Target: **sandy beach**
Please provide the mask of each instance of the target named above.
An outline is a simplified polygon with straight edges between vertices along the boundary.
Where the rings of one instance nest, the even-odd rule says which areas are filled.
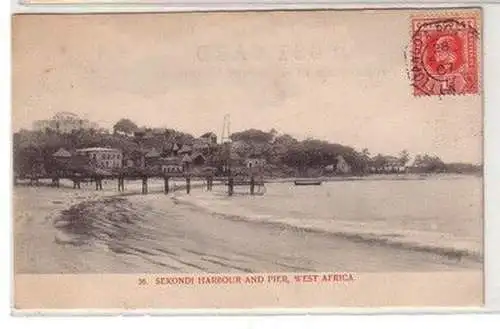
[[[332,234],[326,231],[312,230],[276,222],[253,222],[202,210],[196,204],[210,193],[196,188],[189,197],[182,190],[166,195],[161,193],[161,182],[152,183],[149,195],[138,195],[140,188],[137,183],[129,184],[126,192],[120,195],[112,182],[104,185],[104,191],[94,191],[90,185],[78,191],[69,188],[33,187],[22,186],[14,188],[15,273],[194,273],[199,272],[224,273],[336,271],[373,272],[400,271],[439,271],[482,270],[482,261],[459,254],[441,253],[423,249],[419,250]]]

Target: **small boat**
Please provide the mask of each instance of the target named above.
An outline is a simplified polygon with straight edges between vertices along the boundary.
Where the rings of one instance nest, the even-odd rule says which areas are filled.
[[[295,180],[294,183],[297,186],[302,186],[317,185],[321,185],[322,183],[322,181],[318,179],[306,179],[302,180]]]

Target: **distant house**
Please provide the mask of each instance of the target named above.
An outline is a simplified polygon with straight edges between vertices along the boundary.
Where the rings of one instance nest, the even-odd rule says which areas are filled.
[[[57,169],[62,169],[61,166],[63,167],[67,167],[71,162],[72,158],[72,154],[68,151],[61,147],[58,151],[52,154],[53,160],[56,162],[49,161],[50,164],[55,165]]]
[[[145,156],[148,152],[147,151],[139,150],[135,150],[131,152],[123,155],[123,165],[127,167],[133,167],[133,166],[137,167],[144,168],[146,164],[146,160]]]
[[[193,141],[192,150],[195,152],[205,153],[205,154],[209,151],[211,146],[211,142],[206,139],[202,138],[198,138],[200,139],[196,139]]]
[[[351,172],[351,167],[346,161],[342,155],[338,155],[336,158],[337,162],[335,167],[335,171],[340,174],[347,174]]]
[[[134,137],[139,139],[141,138],[145,138],[147,134],[145,129],[144,128],[140,128],[133,132]]]
[[[188,154],[184,154],[181,159],[181,164],[183,168],[184,171],[188,171],[191,167],[193,161],[190,155]]]
[[[406,171],[406,167],[404,163],[398,158],[394,157],[386,157],[386,162],[383,168],[385,173],[399,173],[404,172]]]
[[[169,157],[167,158],[163,158],[159,160],[161,168],[162,173],[165,174],[179,174],[183,173],[184,169],[180,159],[176,157]]]
[[[248,158],[244,160],[244,163],[247,168],[261,168],[267,164],[266,160],[262,158]]]
[[[180,149],[179,145],[176,143],[174,143],[172,147],[172,151],[174,155],[178,155],[177,154]]]
[[[158,158],[160,157],[160,153],[154,148],[153,148],[145,154],[145,157],[148,158]]]
[[[324,168],[326,172],[340,174],[347,174],[351,173],[351,166],[350,166],[342,155],[338,155],[335,159],[335,163],[328,165]]]
[[[77,149],[76,152],[77,155],[86,156],[90,161],[90,163],[99,168],[107,169],[118,168],[122,168],[123,155],[121,150],[117,149],[100,147],[92,147],[90,148]]]
[[[154,136],[158,136],[165,135],[166,129],[162,128],[154,128],[151,130],[151,134]]]
[[[154,148],[153,148],[147,152],[144,156],[145,164],[148,168],[149,167],[157,165],[158,159],[160,158],[161,154]]]
[[[400,159],[396,157],[390,156],[385,156],[382,161],[372,161],[372,163],[369,167],[369,172],[374,173],[380,173],[384,174],[391,173],[403,173],[407,171],[407,167],[404,162]]]
[[[134,167],[135,165],[135,163],[133,159],[129,158],[125,159],[124,158],[123,165],[125,167]]]
[[[190,145],[186,144],[184,144],[180,149],[178,152],[179,155],[184,155],[191,154],[192,152],[192,147]]]
[[[251,148],[251,146],[247,143],[243,141],[235,141],[231,143],[231,151],[240,154],[244,154],[250,152]]]
[[[117,131],[113,132],[118,135],[130,137],[133,137],[134,135],[134,133],[132,132],[127,133],[129,132]]]
[[[205,165],[206,161],[206,159],[204,155],[200,153],[194,153],[191,157],[193,166],[194,165],[197,166]]]
[[[51,130],[56,131],[60,133],[70,133],[75,130],[88,130],[92,129],[96,130],[99,128],[97,124],[86,119],[81,118],[75,114],[70,112],[58,112],[51,118],[47,120],[38,120],[33,123],[33,130],[38,131],[42,131]]]
[[[71,158],[72,154],[68,151],[63,148],[61,148],[52,155],[54,158],[63,159]]]
[[[216,134],[212,132],[208,132],[200,136],[200,139],[203,140],[210,145],[214,145],[217,144],[217,136]]]

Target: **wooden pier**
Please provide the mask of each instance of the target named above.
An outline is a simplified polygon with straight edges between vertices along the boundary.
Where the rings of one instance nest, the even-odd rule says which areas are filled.
[[[181,179],[185,180],[185,189],[187,194],[190,194],[192,187],[192,180],[195,179],[204,183],[207,191],[212,191],[214,182],[227,187],[227,192],[229,196],[233,196],[235,186],[249,186],[249,194],[254,195],[256,186],[263,186],[264,182],[257,182],[254,176],[246,177],[221,176],[192,174],[173,174],[167,175],[142,172],[128,173],[124,172],[105,175],[101,174],[77,172],[79,173],[57,173],[50,175],[36,175],[14,176],[14,185],[17,185],[21,179],[29,179],[28,185],[38,185],[40,180],[51,180],[51,187],[60,188],[60,179],[67,179],[73,181],[73,189],[81,189],[83,181],[95,185],[95,190],[99,191],[103,190],[103,180],[117,180],[117,192],[125,192],[126,188],[126,181],[141,180],[141,194],[148,194],[150,179],[163,179],[163,189],[164,194],[169,194],[171,190],[170,182],[174,179],[178,180]]]

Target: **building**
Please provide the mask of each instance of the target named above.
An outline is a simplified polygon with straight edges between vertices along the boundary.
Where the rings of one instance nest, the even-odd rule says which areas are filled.
[[[181,155],[186,155],[186,154],[188,155],[192,153],[192,147],[190,145],[186,144],[184,144],[177,153]]]
[[[75,130],[89,130],[91,129],[98,130],[99,128],[97,124],[81,118],[75,114],[70,112],[59,112],[50,119],[46,120],[38,120],[33,123],[33,130],[38,131],[45,131],[50,130],[55,131],[61,133],[70,133]]]
[[[54,158],[63,159],[71,158],[71,153],[63,148],[61,148],[52,155]]]
[[[187,172],[188,171],[191,169],[192,161],[192,159],[190,155],[188,154],[184,154],[182,157],[181,164],[183,168],[183,170]]]
[[[192,164],[195,166],[200,166],[205,165],[206,161],[207,161],[205,156],[203,154],[199,153],[195,153],[191,156],[192,162]]]
[[[338,155],[335,159],[337,161],[333,164],[328,165],[324,168],[325,172],[339,174],[347,174],[351,173],[351,166],[350,166],[342,155]]]
[[[77,155],[84,155],[88,157],[93,165],[99,168],[105,169],[122,168],[123,156],[122,151],[118,149],[99,147],[94,147],[90,148],[87,148],[75,150]]]
[[[50,162],[57,167],[69,165],[72,159],[72,154],[64,148],[60,148],[59,150],[52,154],[52,157],[55,162]]]
[[[205,154],[209,152],[212,145],[210,141],[206,139],[202,138],[198,138],[193,141],[193,145],[192,148],[194,152],[204,153]]]
[[[252,150],[252,146],[247,143],[243,141],[235,141],[230,144],[231,152],[233,152],[239,154],[249,154]]]
[[[265,166],[267,162],[266,161],[265,159],[261,158],[247,158],[249,159],[245,159],[244,162],[245,167],[250,168],[261,168]]]
[[[204,141],[210,145],[214,145],[217,144],[217,136],[216,134],[212,132],[209,132],[202,135],[201,135],[199,139]]]
[[[351,172],[351,167],[346,161],[343,156],[339,155],[336,158],[337,162],[335,168],[336,173],[343,174],[347,174]]]
[[[172,149],[173,154],[176,155],[177,155],[177,154],[180,149],[179,145],[176,143],[174,143]]]
[[[405,164],[401,159],[391,156],[387,156],[382,159],[378,161],[373,161],[369,169],[369,173],[379,173],[383,174],[394,173],[404,173],[408,170]]]
[[[160,159],[161,170],[163,174],[182,174],[184,171],[184,169],[180,159],[176,157],[171,157],[167,158],[164,158]]]

